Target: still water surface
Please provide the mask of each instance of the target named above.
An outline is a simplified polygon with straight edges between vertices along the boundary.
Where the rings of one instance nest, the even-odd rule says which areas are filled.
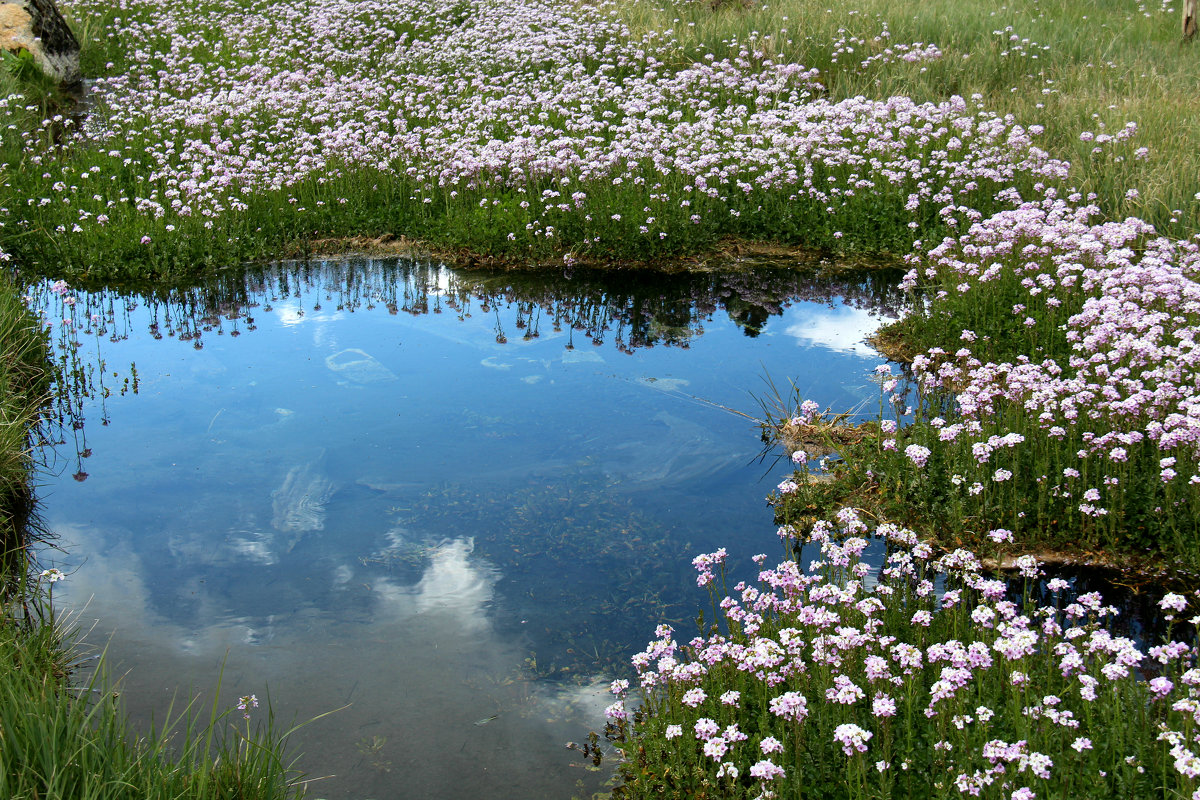
[[[874,408],[879,390],[868,378],[879,357],[862,341],[899,302],[892,275],[762,269],[672,276],[640,273],[526,275],[467,272],[404,261],[350,260],[226,275],[201,288],[153,295],[82,293],[70,313],[87,320],[107,366],[136,362],[140,390],[85,406],[87,458],[47,479],[43,510],[63,552],[53,555],[71,575],[55,594],[106,654],[135,720],[160,719],[172,696],[211,695],[223,660],[225,706],[250,693],[270,700],[279,720],[303,720],[342,707],[294,736],[292,751],[315,783],[310,796],[336,798],[565,798],[597,789],[606,776],[563,746],[602,726],[608,686],[664,620],[688,636],[702,602],[689,562],[696,553],[727,546],[744,572],[754,552],[781,553],[765,496],[789,469],[787,463],[761,459],[754,397],[769,393],[764,375],[834,409]]]

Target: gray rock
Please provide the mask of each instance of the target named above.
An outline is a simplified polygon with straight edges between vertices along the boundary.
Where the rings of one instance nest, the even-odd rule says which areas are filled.
[[[59,12],[53,0],[15,0],[0,3],[0,48],[14,53],[29,52],[43,71],[67,87],[80,82],[79,43]]]

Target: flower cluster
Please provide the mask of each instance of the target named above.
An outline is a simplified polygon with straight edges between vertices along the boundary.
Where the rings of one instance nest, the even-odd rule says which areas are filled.
[[[550,1],[334,0],[315,9],[299,0],[166,6],[147,0],[123,2],[117,15],[110,4],[79,0],[72,11],[80,19],[92,18],[131,55],[121,74],[100,78],[92,88],[95,104],[83,126],[60,125],[88,160],[59,162],[39,131],[25,136],[23,156],[32,167],[4,207],[15,244],[28,251],[30,236],[52,236],[70,249],[79,240],[120,235],[130,257],[151,257],[186,236],[217,251],[259,234],[260,223],[316,231],[334,208],[385,203],[405,234],[419,235],[442,214],[468,214],[491,225],[489,248],[566,252],[566,262],[590,253],[676,251],[692,237],[803,230],[817,244],[877,235],[873,244],[907,249],[914,229],[961,216],[963,208],[995,208],[998,188],[1066,177],[1068,167],[1035,145],[1035,130],[960,97],[925,104],[903,97],[826,99],[815,70],[759,51],[750,43],[727,42],[728,55],[690,50],[670,31],[635,36],[611,7]],[[933,45],[888,43],[867,61],[929,61],[941,55]],[[854,223],[866,217],[890,219],[887,231]]]
[[[1163,609],[1192,616],[1178,628],[1184,637],[1148,647],[1115,628],[1116,612],[1094,591],[1071,596],[1070,581],[1041,579],[1037,563],[1029,564],[1023,590],[983,573],[980,560],[966,549],[939,554],[909,530],[885,522],[870,532],[888,551],[882,564],[872,568],[859,560],[866,547],[859,513],[845,512],[840,523],[821,523],[815,529],[822,556],[805,571],[791,559],[759,573],[756,584],[741,582],[720,603],[724,625],[679,647],[669,626],[634,660],[644,701],[636,722],[623,719],[615,734],[636,768],[624,771],[627,781],[665,766],[700,783],[707,776],[736,777],[748,797],[848,776],[862,797],[889,786],[893,796],[941,796],[950,788],[969,796],[1158,796],[1162,786],[1184,798],[1199,790],[1200,652],[1193,627],[1200,623],[1200,595],[1166,594]],[[691,730],[696,743],[663,746]]]
[[[1096,207],[1076,205],[1049,192],[1041,202],[1022,202],[1011,192],[1015,207],[974,223],[969,230],[913,258],[906,285],[926,287],[934,296],[923,313],[942,330],[963,330],[955,346],[930,346],[912,362],[921,400],[915,419],[883,444],[902,448],[909,464],[892,459],[895,469],[923,469],[935,451],[946,473],[920,474],[929,498],[951,496],[957,518],[984,518],[997,529],[1020,537],[1060,537],[1122,549],[1164,550],[1194,561],[1200,521],[1197,511],[1200,488],[1200,295],[1200,244],[1163,238],[1140,220],[1095,223]]]
[[[253,694],[240,697],[236,706],[237,710],[241,712],[244,719],[250,719],[250,709],[258,707],[258,701],[256,695]]]

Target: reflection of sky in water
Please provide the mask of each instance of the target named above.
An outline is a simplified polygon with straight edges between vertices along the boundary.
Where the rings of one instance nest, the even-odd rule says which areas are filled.
[[[106,359],[137,363],[141,394],[108,400],[109,427],[88,426],[87,482],[51,481],[44,509],[75,572],[59,594],[108,651],[136,716],[160,715],[173,691],[210,690],[227,651],[226,696],[269,692],[280,719],[305,719],[350,704],[296,737],[309,775],[337,775],[314,789],[321,797],[567,797],[579,779],[597,781],[562,746],[603,725],[604,684],[665,618],[686,632],[701,600],[688,564],[694,553],[726,545],[744,564],[753,552],[779,552],[764,498],[786,465],[758,462],[757,427],[728,408],[754,415],[765,372],[784,385],[788,379],[824,407],[851,408],[878,390],[867,378],[878,358],[858,342],[869,329],[866,312],[797,301],[758,327],[754,338],[718,309],[687,347],[617,348],[541,322],[537,337],[524,338],[504,300],[489,311],[411,315],[339,304],[320,290],[253,310],[257,329],[238,338],[207,332],[202,345],[145,336],[147,304],[132,313],[129,340],[105,344]],[[443,296],[454,291],[445,271],[432,282]]]
[[[878,316],[863,310],[843,306],[836,308],[814,308],[802,318],[787,326],[785,333],[795,338],[800,346],[815,347],[824,347],[839,353],[852,353],[869,357],[875,354],[863,341],[881,325]]]

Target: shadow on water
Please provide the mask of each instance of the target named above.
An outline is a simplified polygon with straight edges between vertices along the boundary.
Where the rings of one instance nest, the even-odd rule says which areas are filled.
[[[1045,575],[1030,586],[1032,599],[1041,607],[1065,606],[1082,596],[1098,593],[1105,605],[1116,609],[1115,619],[1110,620],[1109,627],[1112,634],[1130,638],[1144,649],[1173,639],[1187,641],[1194,633],[1194,627],[1184,619],[1177,619],[1157,605],[1165,592],[1173,589],[1186,591],[1186,587],[1165,585],[1154,576],[1144,576],[1112,568],[1066,565],[1049,565],[1044,568]],[[1047,584],[1055,578],[1067,581],[1070,588],[1057,598]],[[1021,594],[1025,581],[1010,575],[1008,579],[1010,591],[1017,596]],[[1147,660],[1144,668],[1153,669],[1153,664]]]

